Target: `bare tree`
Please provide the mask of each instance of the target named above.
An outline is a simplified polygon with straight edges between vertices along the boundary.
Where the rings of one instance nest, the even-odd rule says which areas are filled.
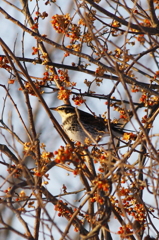
[[[150,0],[143,1],[77,0],[63,1],[59,0],[35,1],[12,1],[2,0],[1,13],[2,32],[0,40],[1,52],[0,58],[1,76],[0,84],[1,102],[0,139],[1,163],[1,198],[0,233],[3,239],[27,239],[31,240],[46,239],[75,239],[110,240],[114,239],[149,240],[159,239],[159,193],[158,189],[159,169],[158,165],[159,159],[158,140],[159,98],[158,41],[159,25],[158,16],[159,2]],[[79,109],[84,109],[107,127],[107,138],[103,137],[101,141],[88,135],[84,142],[74,141],[66,133],[50,108],[64,104],[79,107],[74,109],[79,124],[82,130],[87,132],[83,127]],[[118,136],[111,126],[116,126],[122,134]],[[88,125],[92,126],[92,122],[88,120]]]

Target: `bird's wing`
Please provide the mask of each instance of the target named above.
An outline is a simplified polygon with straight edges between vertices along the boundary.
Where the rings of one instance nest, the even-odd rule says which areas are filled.
[[[80,112],[83,112],[79,114],[79,117],[82,113],[82,121],[84,124],[88,124],[89,126],[89,124],[95,129],[98,131],[104,131],[105,127],[106,127],[104,119],[99,117],[96,117],[86,112],[82,111]]]
[[[96,117],[88,113],[81,110],[80,110],[79,114],[79,118],[82,113],[82,120],[83,124],[88,124],[89,126],[89,124],[98,132],[104,133],[103,132],[107,133],[109,132],[108,123],[108,122],[104,120],[104,119],[100,117]],[[118,123],[111,123],[110,121],[110,127],[113,133],[113,135],[116,133],[121,136],[123,135],[124,131],[124,129],[122,129],[122,124]]]

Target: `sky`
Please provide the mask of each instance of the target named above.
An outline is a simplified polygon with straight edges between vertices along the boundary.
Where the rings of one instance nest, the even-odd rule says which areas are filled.
[[[0,34],[3,40],[18,57],[22,56],[23,50],[25,57],[32,58],[32,47],[35,46],[35,40],[26,33],[24,34],[20,28],[7,19],[0,15],[1,30]],[[41,142],[47,145],[46,150],[52,152],[58,149],[64,143],[58,135],[46,113],[37,99],[33,95],[31,98],[31,103],[37,123],[37,132]],[[62,10],[55,6],[45,5],[43,1],[39,1],[39,9],[47,12],[49,16],[45,21],[41,20],[39,29],[41,34],[47,34],[50,39],[56,39],[57,42],[61,42],[61,38],[54,31],[50,24],[51,16],[58,13],[59,15],[61,10],[65,13],[70,12],[72,15],[76,6],[68,3],[72,2],[67,0],[67,4],[62,0],[58,1],[58,4],[62,6]],[[14,108],[9,98],[6,99],[6,92],[0,87],[0,113],[3,114],[3,121],[11,127],[13,126],[14,131],[21,134],[24,141],[27,139],[17,113]],[[59,168],[54,168],[49,172],[51,181],[47,187],[50,192],[54,192],[55,194],[59,194],[62,188],[62,184],[65,182],[71,192],[71,182],[78,190],[80,186],[79,177],[72,176],[71,173],[67,175],[66,171]],[[28,120],[26,112],[27,110],[25,104],[23,93],[17,90],[19,84],[15,83],[14,85],[10,85],[9,88],[13,98],[19,110],[28,127]],[[88,106],[97,114],[95,115],[103,114],[107,109],[104,103],[106,101],[96,99],[86,98]],[[77,88],[82,90],[83,92],[87,90],[87,87],[83,85],[83,79],[86,78],[91,81],[93,77],[82,73],[69,71],[72,81],[77,81]],[[52,91],[45,90],[43,96],[49,107],[53,107],[61,105],[61,101],[57,100],[57,92],[53,93]],[[5,3],[4,1],[1,1],[1,7],[7,11],[13,17],[22,23],[25,21],[23,14]],[[45,67],[40,65],[40,66],[29,63],[26,65],[31,76],[42,77]],[[56,63],[61,63],[63,54],[51,46],[45,45],[48,51],[52,60]],[[108,94],[111,91],[113,83],[107,84],[107,82],[103,81],[102,88],[98,87],[94,84],[91,90],[97,91],[99,94],[104,92]],[[156,72],[156,68],[152,61],[150,62],[148,57],[146,56],[143,60],[145,66],[146,66]],[[142,46],[138,44],[133,48],[130,45],[130,51],[135,55],[142,51]],[[4,69],[0,69],[1,79],[1,84],[8,79],[8,75]],[[71,58],[65,60],[64,64],[70,64],[74,61],[78,64],[77,58],[71,55]],[[22,155],[22,146],[16,143],[14,146]],[[19,8],[21,8],[20,1],[9,1]],[[111,111],[111,119],[119,117],[118,113]],[[30,9],[32,12],[35,6],[35,1],[29,2]],[[1,133],[0,138],[0,142],[5,144],[6,140]],[[58,113],[54,113],[57,120],[61,123],[61,119]],[[13,144],[14,140],[7,134],[9,142]],[[53,207],[48,204],[48,208],[55,214]],[[16,240],[18,239],[15,234],[11,240]],[[133,124],[138,127],[134,118],[133,119]],[[122,92],[123,99],[126,98],[125,93]],[[69,196],[67,199],[72,201],[73,197]],[[15,228],[18,224],[17,220],[14,222]],[[87,111],[86,107],[82,106],[81,109]],[[60,235],[57,231],[57,239],[59,239]],[[88,68],[91,69],[95,69],[93,65]],[[1,48],[0,49],[0,54],[4,54]],[[30,222],[31,217],[27,216],[28,220]],[[4,102],[5,103],[4,114],[3,111]],[[4,167],[1,169],[2,173],[5,169]],[[145,81],[144,77],[139,80]],[[116,97],[120,96],[115,92]],[[112,39],[115,44],[116,39]],[[100,3],[103,4],[104,0]]]

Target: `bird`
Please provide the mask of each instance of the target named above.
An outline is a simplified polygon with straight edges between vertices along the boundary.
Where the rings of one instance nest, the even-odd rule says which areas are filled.
[[[62,125],[64,130],[70,139],[74,141],[75,142],[79,141],[77,142],[85,143],[86,138],[90,140],[91,142],[95,142],[97,138],[102,138],[105,134],[105,136],[109,136],[110,134],[108,124],[108,122],[103,119],[103,118],[95,116],[91,114],[84,111],[78,109],[68,104],[65,104],[60,106],[51,108],[49,109],[57,111],[60,115],[62,119]],[[121,124],[116,123],[110,123],[111,132],[114,137],[120,137],[122,136],[124,132],[121,128]]]

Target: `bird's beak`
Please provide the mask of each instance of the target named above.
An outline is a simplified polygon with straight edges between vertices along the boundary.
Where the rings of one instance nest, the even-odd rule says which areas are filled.
[[[57,111],[57,108],[56,107],[52,107],[49,109],[56,111]]]

